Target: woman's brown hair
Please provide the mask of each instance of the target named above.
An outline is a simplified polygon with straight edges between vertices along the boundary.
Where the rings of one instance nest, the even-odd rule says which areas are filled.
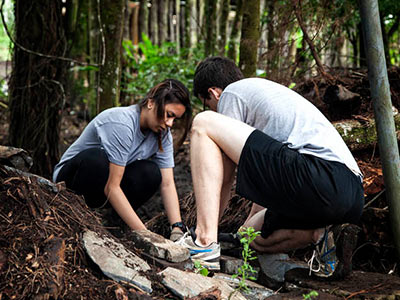
[[[183,137],[183,141],[186,137],[190,126],[192,114],[190,99],[190,95],[188,90],[183,83],[177,80],[173,79],[166,79],[152,88],[147,94],[146,96],[139,104],[142,110],[145,107],[150,99],[153,100],[157,110],[157,116],[161,121],[164,117],[165,113],[165,105],[171,103],[177,103],[182,104],[185,108],[185,112],[183,117],[185,126],[185,132]],[[162,133],[159,133],[158,138],[158,143],[160,151],[163,151],[162,144],[161,145],[162,137]]]

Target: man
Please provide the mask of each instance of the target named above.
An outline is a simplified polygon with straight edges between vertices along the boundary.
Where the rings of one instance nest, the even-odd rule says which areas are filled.
[[[236,192],[254,203],[243,227],[252,227],[262,232],[251,245],[256,250],[263,253],[279,253],[317,243],[327,236],[325,227],[331,224],[356,223],[361,215],[364,201],[363,196],[362,175],[352,155],[339,134],[321,112],[302,96],[279,84],[260,78],[243,79],[242,73],[232,61],[221,57],[210,57],[201,62],[196,69],[194,81],[194,93],[212,110],[199,113],[193,121],[191,140],[191,169],[197,208],[197,224],[194,235],[182,238],[178,243],[190,249],[194,260],[198,260],[210,269],[219,270],[220,247],[218,243],[218,223],[228,203],[236,166],[238,167],[237,174]],[[336,264],[331,264],[330,275],[334,270]]]

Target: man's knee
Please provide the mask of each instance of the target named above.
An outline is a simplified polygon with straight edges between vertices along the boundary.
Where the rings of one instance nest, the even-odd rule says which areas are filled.
[[[193,136],[193,134],[204,133],[207,131],[207,127],[214,118],[216,113],[211,111],[205,111],[196,115],[193,121],[192,126],[191,132]]]

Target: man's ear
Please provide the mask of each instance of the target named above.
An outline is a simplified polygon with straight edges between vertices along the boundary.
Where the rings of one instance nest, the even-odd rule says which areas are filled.
[[[219,90],[221,89],[215,88],[209,88],[208,91],[211,95],[213,95],[216,100],[218,101],[220,97],[221,92]]]

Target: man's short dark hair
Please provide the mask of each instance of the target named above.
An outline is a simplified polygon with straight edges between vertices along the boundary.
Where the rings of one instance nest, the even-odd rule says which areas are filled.
[[[197,66],[194,77],[194,88],[193,92],[196,97],[200,96],[205,99],[209,98],[208,97],[208,89],[211,87],[215,87],[220,88],[223,90],[230,84],[236,81],[240,80],[244,78],[243,74],[233,61],[225,57],[215,56],[213,57],[209,57],[205,59]]]

